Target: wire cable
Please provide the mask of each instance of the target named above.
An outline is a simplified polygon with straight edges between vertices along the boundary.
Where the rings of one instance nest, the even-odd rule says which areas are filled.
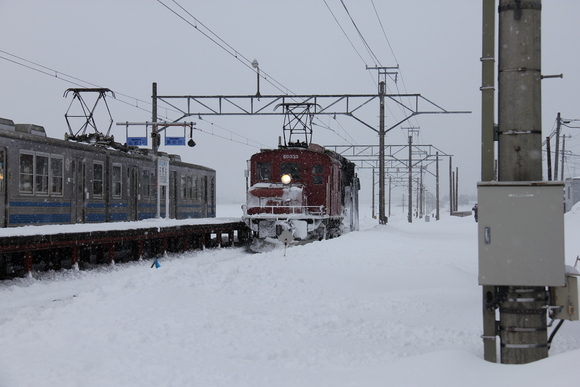
[[[178,12],[160,0],[156,0],[170,11],[189,25],[194,28],[224,51],[231,55],[241,63],[252,71],[257,73],[257,70],[253,68],[251,61],[226,42],[189,12],[175,0],[173,1],[177,6],[197,23],[207,30],[209,33],[204,32],[195,24],[188,20]],[[296,94],[276,80],[262,69],[260,69],[259,76],[276,88],[276,89],[285,94]],[[212,34],[215,38],[209,35]]]
[[[348,16],[357,32],[367,51],[371,57],[371,59],[375,59],[375,65],[378,64],[379,66],[383,66],[382,65],[368,44],[362,33],[351,15],[350,12],[347,7],[343,0],[340,0]]]
[[[90,86],[102,88],[101,86],[64,73],[59,71],[16,55],[0,50],[0,52],[17,60],[12,59],[0,54],[0,58],[12,63],[40,73],[80,87],[85,87]],[[214,133],[210,133],[199,128],[198,129],[204,133],[250,146],[259,148],[259,146],[251,145],[250,142],[257,144],[262,145],[260,142],[247,138],[214,123],[207,121],[210,124],[230,133],[230,137],[222,136]],[[152,105],[152,103],[128,95],[111,89],[117,96],[122,96],[136,102],[136,104],[116,98],[114,100],[149,113],[151,111],[137,105],[139,102],[146,105]],[[234,135],[246,140],[246,142],[234,140],[232,137]],[[164,107],[160,107],[168,112],[171,111],[177,113],[179,111]],[[159,114],[160,117],[170,121],[166,112],[166,115]]]

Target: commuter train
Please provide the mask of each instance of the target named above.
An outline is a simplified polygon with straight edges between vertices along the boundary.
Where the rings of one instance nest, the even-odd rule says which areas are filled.
[[[183,162],[179,156],[161,154],[168,162],[159,169],[158,158],[151,151],[115,143],[117,150],[109,144],[99,143],[99,137],[95,135],[93,144],[48,138],[43,127],[29,124],[15,124],[12,120],[0,118],[0,227],[36,225],[125,221],[134,221],[156,217],[158,208],[157,197],[157,172],[161,169],[168,178],[168,184],[160,186],[160,216],[166,217],[166,197],[169,196],[169,217],[177,219],[215,217],[216,207],[216,170]]]
[[[249,162],[249,187],[247,191],[247,202],[243,207],[243,220],[252,231],[254,239],[251,249],[255,251],[266,251],[280,242],[290,242],[320,240],[335,237],[350,231],[358,230],[358,201],[359,181],[355,171],[355,165],[340,155],[315,144],[299,142],[280,145],[278,149],[264,150],[252,156]]]

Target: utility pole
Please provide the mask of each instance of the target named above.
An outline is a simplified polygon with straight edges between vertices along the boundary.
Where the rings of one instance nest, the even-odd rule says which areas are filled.
[[[564,135],[562,139],[563,144],[562,148],[562,152],[561,171],[561,176],[560,180],[563,181],[564,181],[564,169],[565,151],[565,142],[566,136]]]
[[[542,181],[541,145],[541,0],[525,2],[517,0],[499,0],[499,35],[498,54],[498,178],[500,182],[533,182]],[[479,239],[480,243],[480,282],[483,286],[484,355],[486,360],[496,362],[496,335],[500,336],[501,350],[501,362],[505,364],[522,364],[548,357],[547,328],[547,295],[546,286],[539,286],[535,280],[528,281],[534,285],[525,285],[526,281],[520,279],[488,280],[486,276],[490,267],[497,272],[497,267],[515,257],[496,257],[493,264],[481,257],[487,246],[495,248],[497,239],[507,236],[494,234],[490,229],[500,227],[490,219],[482,219],[493,212],[490,196],[486,196],[487,211],[483,206],[483,197],[480,197]],[[493,61],[493,33],[495,0],[483,0],[483,29],[484,33],[482,67],[482,139],[488,138],[493,109],[489,108],[489,97],[487,90],[493,90],[493,80],[488,63]],[[482,187],[490,186],[492,164],[488,152],[482,149]],[[492,188],[499,194],[506,185],[500,186]],[[497,306],[499,306],[499,322],[495,321]],[[515,251],[511,253],[504,249],[502,253],[517,255]],[[518,232],[519,230],[510,229],[506,232]],[[532,262],[536,257],[526,257]],[[497,218],[504,213],[492,215]],[[511,197],[518,197],[513,192]]]
[[[379,85],[380,117],[379,118],[379,159],[380,157],[379,166],[379,184],[380,188],[379,193],[379,224],[385,224],[388,220],[385,214],[385,195],[384,191],[385,183],[385,152],[384,148],[385,144],[385,139],[384,112],[385,108],[384,104],[385,88],[385,82],[381,81]]]
[[[412,185],[413,187],[412,180],[412,136],[409,136],[408,139],[409,160],[408,167],[408,222],[412,224]]]
[[[516,7],[512,8],[514,0],[500,0],[499,13],[499,101],[499,155],[499,181],[542,181],[541,148],[541,1],[528,2],[524,9],[524,3],[515,2]],[[547,332],[547,317],[546,313],[547,297],[546,287],[533,287],[509,286],[506,299],[500,307],[501,362],[505,364],[523,364],[548,357]],[[510,47],[519,47],[515,51]]]
[[[556,136],[555,152],[554,165],[554,180],[557,180],[558,176],[559,147],[559,143],[561,124],[561,115],[559,111],[557,114]]]
[[[424,198],[423,177],[423,168],[422,165],[420,170],[419,185],[419,218],[422,218],[424,214]]]
[[[158,118],[157,113],[157,83],[153,81],[152,86],[152,122],[156,123]],[[155,156],[158,154],[159,142],[158,143],[159,138],[157,130],[157,125],[153,124],[151,133],[152,143],[152,149]]]
[[[454,175],[452,169],[452,160],[450,156],[449,161],[449,209],[450,215],[452,215],[454,210],[453,211],[454,205],[454,189],[453,191],[454,183]]]
[[[454,195],[455,193],[454,202],[454,211],[458,211],[458,205],[459,199],[458,201],[459,196],[458,191],[459,183],[458,185],[459,177],[458,167],[456,167],[455,178],[455,182]]]
[[[373,219],[376,219],[375,208],[375,169],[373,166],[372,171],[372,215]]]
[[[547,157],[546,155],[547,161],[547,165],[548,181],[551,181],[552,179],[552,174],[551,155],[550,142],[550,138],[548,135],[546,138],[546,147]],[[555,172],[556,174],[557,172],[557,168]]]
[[[439,193],[440,195],[439,188],[439,154],[440,153],[436,152],[436,220],[440,220],[440,207],[439,209],[440,202],[440,198]]]

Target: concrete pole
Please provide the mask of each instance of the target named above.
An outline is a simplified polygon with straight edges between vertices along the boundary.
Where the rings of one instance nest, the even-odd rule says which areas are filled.
[[[439,155],[437,151],[436,154],[436,214],[435,219],[438,220],[440,219],[440,200],[439,173]]]
[[[424,214],[424,197],[423,176],[423,168],[422,165],[420,170],[419,187],[419,218],[422,218]]]
[[[453,203],[454,193],[453,195],[454,179],[452,169],[452,159],[450,156],[449,161],[449,208],[450,214],[453,214]]]
[[[498,117],[499,125],[499,181],[542,181],[541,108],[541,0],[526,2],[510,0],[499,0],[499,19]],[[500,306],[500,320],[501,362],[505,364],[523,364],[548,357],[547,330],[547,293],[545,287],[513,286],[517,284],[508,284],[506,299]]]
[[[386,216],[390,217],[391,215],[391,198],[392,182],[392,178],[393,177],[389,176],[389,184],[388,201],[388,215]]]
[[[482,145],[481,152],[482,156],[481,173],[481,181],[493,181],[496,177],[496,165],[494,148],[495,90],[495,24],[496,0],[483,0],[482,23],[482,84],[481,88],[482,106]],[[495,286],[482,286],[482,302],[484,359],[493,363],[497,362],[496,323],[496,310],[486,308],[486,298],[494,299],[496,295]]]
[[[375,208],[375,167],[373,167],[372,170],[372,215],[373,219],[376,219]]]
[[[562,149],[561,168],[561,176],[560,180],[563,181],[564,181],[564,164],[565,156],[564,158],[565,152],[565,142],[566,136],[563,136],[562,141]]]
[[[379,84],[380,115],[379,132],[379,205],[379,224],[386,224],[388,220],[385,214],[385,151],[384,147],[385,135],[384,119],[385,111],[384,101],[385,91],[385,82],[381,81]]]
[[[409,154],[408,175],[408,222],[412,224],[412,185],[413,187],[412,178],[412,136],[408,136],[408,141]]]
[[[552,174],[551,155],[550,142],[550,138],[548,135],[546,138],[547,163],[547,170],[548,178],[547,176],[548,181],[551,181],[552,179]]]
[[[482,114],[481,123],[482,127],[481,148],[482,161],[481,166],[482,181],[490,181],[494,180],[494,165],[495,155],[494,130],[495,96],[495,12],[495,0],[483,0],[482,35],[482,84],[481,88],[482,94]]]
[[[554,180],[557,180],[558,178],[559,155],[559,142],[561,126],[561,115],[559,111],[557,115],[556,137],[556,141],[554,153],[555,153],[554,160]]]
[[[459,178],[458,167],[456,167],[455,177],[455,181],[454,194],[455,194],[454,201],[454,206],[455,206],[454,210],[457,211],[458,211],[458,196],[459,198],[458,191],[458,186],[459,186],[458,182]]]
[[[498,109],[499,135],[498,152],[500,181],[542,181],[541,91],[541,1],[525,2],[510,0],[500,0],[499,11],[499,55],[498,78]]]
[[[158,117],[157,112],[157,86],[156,82],[153,82],[152,87],[152,122],[157,122]],[[153,125],[151,131],[152,144],[152,148],[154,155],[158,155],[158,140],[157,125]]]
[[[160,218],[161,194],[161,188],[159,182],[159,174],[157,168],[158,141],[157,125],[153,125],[151,131],[152,149],[155,156],[156,162],[155,178],[156,180],[156,218]],[[152,122],[157,122],[158,117],[157,114],[157,86],[156,82],[152,82]]]

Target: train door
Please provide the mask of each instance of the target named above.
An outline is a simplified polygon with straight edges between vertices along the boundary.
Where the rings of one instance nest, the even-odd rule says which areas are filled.
[[[72,180],[71,199],[71,223],[84,223],[84,215],[85,199],[86,195],[85,190],[85,161],[80,158],[75,158],[72,160],[71,171]]]
[[[177,211],[178,203],[177,196],[179,192],[177,188],[178,181],[177,176],[177,171],[171,171],[170,175],[169,188],[169,217],[173,219],[177,219]]]
[[[208,198],[208,180],[207,176],[203,176],[202,183],[202,204],[203,202],[202,209],[202,217],[204,218],[208,217],[208,205],[209,207]]]
[[[6,175],[6,153],[5,148],[0,148],[0,227],[7,227],[7,207],[7,198]]]
[[[138,220],[138,201],[139,197],[138,188],[138,172],[136,166],[129,166],[127,170],[127,220],[132,221]]]
[[[215,178],[216,177],[212,176],[210,181],[210,193],[209,197],[210,207],[211,214],[210,212],[210,217],[215,217],[216,215],[216,201],[215,182]]]

